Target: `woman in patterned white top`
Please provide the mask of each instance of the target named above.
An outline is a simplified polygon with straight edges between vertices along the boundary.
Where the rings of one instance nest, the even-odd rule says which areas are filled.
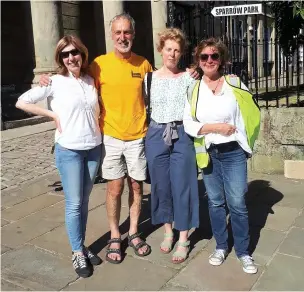
[[[25,111],[52,118],[56,122],[55,143],[55,151],[56,165],[59,171],[65,196],[65,223],[72,250],[72,258],[73,266],[77,274],[82,277],[87,277],[91,275],[92,271],[90,264],[96,265],[101,263],[101,259],[84,246],[88,211],[89,198],[100,162],[101,156],[101,135],[99,125],[99,108],[97,91],[94,84],[94,79],[87,75],[88,63],[88,50],[78,38],[69,35],[64,37],[58,42],[55,54],[55,60],[59,67],[58,74],[52,76],[50,86],[36,87],[26,92],[19,97],[16,107]],[[44,109],[34,103],[48,98],[52,110]]]
[[[151,181],[152,224],[164,224],[164,239],[160,246],[162,253],[169,253],[172,249],[173,239],[173,221],[175,229],[179,231],[179,240],[176,245],[176,250],[172,257],[172,263],[181,263],[187,258],[189,250],[188,232],[192,228],[197,228],[199,224],[199,203],[196,162],[193,141],[185,132],[182,120],[187,89],[193,80],[188,73],[178,69],[178,63],[185,49],[186,40],[182,31],[176,28],[169,28],[159,34],[158,51],[162,54],[163,66],[158,70],[153,72],[150,95],[151,109],[151,120],[148,130],[145,143],[146,154]],[[147,75],[145,81],[147,91]]]

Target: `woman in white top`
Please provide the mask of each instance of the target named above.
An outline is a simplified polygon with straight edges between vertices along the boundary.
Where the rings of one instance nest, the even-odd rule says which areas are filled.
[[[73,266],[77,274],[82,277],[88,277],[92,272],[91,264],[101,264],[101,259],[84,246],[88,211],[89,197],[100,162],[101,154],[101,134],[99,126],[99,110],[98,97],[93,78],[87,75],[88,63],[88,50],[78,38],[69,35],[62,38],[56,46],[55,59],[59,67],[57,75],[52,76],[50,85],[46,87],[36,87],[26,92],[19,97],[16,107],[27,112],[52,118],[56,123],[55,142],[55,151],[56,165],[59,171],[65,196],[65,219],[67,231],[72,250],[72,256]],[[34,103],[47,98],[52,110],[44,109]]]
[[[151,119],[145,141],[145,149],[151,181],[151,202],[152,224],[164,224],[164,239],[160,247],[162,253],[168,253],[172,250],[173,238],[173,221],[175,229],[179,231],[179,240],[176,245],[176,250],[173,254],[172,263],[180,263],[186,260],[189,250],[188,230],[199,226],[199,205],[197,173],[193,140],[184,132],[184,126],[182,122],[187,89],[194,80],[189,73],[178,69],[178,63],[185,49],[186,40],[182,31],[175,28],[169,28],[159,34],[158,51],[162,54],[163,66],[152,74],[152,80],[150,93],[151,113]],[[144,82],[147,89],[147,74]]]
[[[248,214],[245,202],[245,194],[247,190],[247,157],[252,151],[248,144],[244,121],[241,114],[239,105],[233,92],[233,88],[226,82],[223,73],[223,68],[228,60],[228,49],[219,39],[211,38],[198,43],[195,54],[195,61],[201,68],[204,74],[199,86],[196,107],[196,119],[192,119],[190,104],[186,102],[184,117],[185,132],[196,138],[205,137],[205,144],[210,157],[210,161],[207,167],[202,169],[204,182],[208,196],[209,212],[213,234],[217,243],[216,249],[209,258],[209,264],[214,265],[222,265],[228,253],[228,235],[226,223],[226,212],[225,208],[226,202],[229,209],[234,240],[234,245],[237,256],[242,263],[243,269],[246,273],[256,273],[257,269],[249,253],[249,231]],[[241,83],[241,88],[248,91],[245,85]]]

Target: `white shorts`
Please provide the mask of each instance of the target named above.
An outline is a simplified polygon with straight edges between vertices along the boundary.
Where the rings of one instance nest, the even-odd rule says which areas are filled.
[[[103,136],[102,151],[102,178],[110,180],[118,179],[122,177],[127,173],[132,179],[139,181],[144,181],[146,178],[146,170],[147,164],[144,149],[144,138],[139,139],[130,141],[124,141],[114,138],[110,136],[105,135]]]

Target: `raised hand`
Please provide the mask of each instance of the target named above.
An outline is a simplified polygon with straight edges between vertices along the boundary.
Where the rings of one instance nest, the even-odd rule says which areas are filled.
[[[49,74],[42,74],[39,79],[39,86],[41,87],[50,85],[52,80],[51,80],[50,76],[51,76],[50,72]]]

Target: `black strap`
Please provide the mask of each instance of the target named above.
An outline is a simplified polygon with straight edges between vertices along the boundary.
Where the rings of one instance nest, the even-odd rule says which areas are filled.
[[[151,118],[150,99],[150,91],[151,87],[152,77],[153,72],[148,72],[147,75],[147,90],[146,107],[147,123],[149,126]]]

